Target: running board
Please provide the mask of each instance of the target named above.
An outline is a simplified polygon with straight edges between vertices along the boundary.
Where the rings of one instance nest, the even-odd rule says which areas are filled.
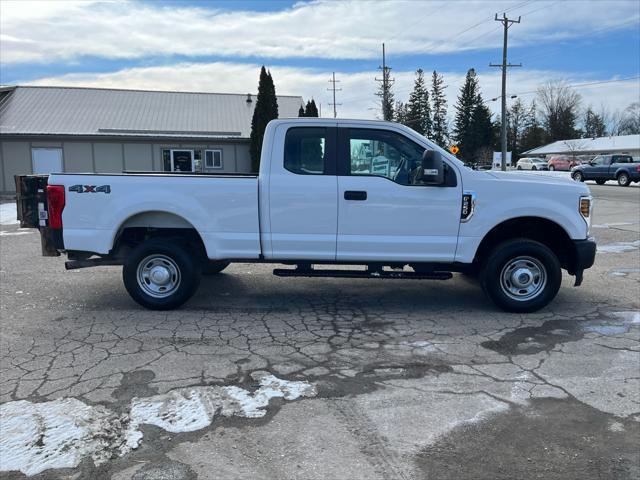
[[[328,277],[351,278],[379,278],[402,279],[414,279],[419,280],[423,279],[436,280],[447,280],[452,278],[452,272],[434,272],[427,274],[414,272],[396,271],[343,270],[333,269],[297,269],[274,269],[273,274],[280,277]]]

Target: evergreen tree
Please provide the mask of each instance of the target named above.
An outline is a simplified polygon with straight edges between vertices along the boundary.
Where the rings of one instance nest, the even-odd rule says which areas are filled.
[[[546,134],[544,129],[539,122],[536,102],[534,100],[531,105],[525,116],[524,127],[520,141],[520,146],[521,152],[527,151],[537,147],[542,146],[545,142],[545,138]]]
[[[314,100],[313,99],[309,101],[308,101],[305,109],[304,116],[309,117],[318,117],[319,115],[318,109],[316,105]]]
[[[519,157],[521,151],[521,142],[523,133],[525,126],[527,112],[523,103],[519,97],[508,110],[507,115],[507,150],[512,152],[512,162],[515,162]]]
[[[461,88],[455,107],[456,112],[454,123],[454,137],[460,149],[460,156],[464,161],[468,162],[472,161],[475,148],[477,148],[477,144],[472,137],[474,137],[472,117],[478,105],[479,89],[477,76],[474,69],[469,69],[466,75],[465,82]],[[478,111],[475,116],[480,117],[482,112]]]
[[[446,148],[448,141],[447,114],[447,103],[444,91],[444,82],[443,77],[434,70],[432,76],[431,98],[432,106],[432,127],[431,140],[441,147]]]
[[[305,108],[301,105],[298,112],[298,117],[305,117]]]
[[[407,104],[406,125],[421,134],[430,137],[432,132],[431,108],[429,102],[429,93],[424,80],[424,74],[422,69],[416,70],[416,77],[413,90],[409,97],[409,100]]]
[[[275,88],[271,74],[262,66],[259,79],[257,100],[252,118],[250,140],[250,154],[253,171],[257,172],[259,169],[261,151],[265,129],[269,121],[278,118],[278,108]]]
[[[375,95],[380,97],[383,120],[391,121],[395,118],[394,113],[394,95],[392,89],[392,82],[390,76],[391,67],[386,67],[383,73],[383,77],[384,81],[380,83],[379,88]],[[386,83],[386,89],[384,88]]]
[[[593,111],[590,106],[585,113],[584,122],[584,138],[596,138],[603,137],[607,135],[606,129],[606,125],[604,119],[599,115]]]
[[[396,102],[394,109],[394,121],[408,126],[407,119],[407,105],[402,102]]]

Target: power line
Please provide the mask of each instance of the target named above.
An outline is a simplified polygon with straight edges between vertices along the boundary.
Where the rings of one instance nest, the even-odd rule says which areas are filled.
[[[494,21],[499,21],[503,26],[504,31],[503,38],[503,45],[502,64],[495,64],[491,63],[489,67],[500,67],[502,71],[502,80],[501,131],[502,154],[501,155],[501,170],[506,172],[506,165],[507,143],[506,132],[507,128],[506,121],[506,85],[507,69],[511,67],[521,67],[523,64],[513,64],[507,63],[508,30],[511,25],[520,23],[522,17],[518,17],[518,20],[513,20],[508,18],[504,12],[502,18],[499,18],[496,12]]]
[[[640,75],[629,77],[625,78],[591,82],[574,84],[564,85],[565,87],[572,88],[581,88],[587,86],[591,86],[604,84],[617,83],[640,79]],[[518,93],[511,95],[520,96],[533,94],[537,94],[539,90],[534,90],[530,91]]]
[[[337,116],[337,113],[336,106],[341,105],[343,104],[339,103],[336,103],[336,91],[340,91],[343,89],[337,89],[335,84],[340,82],[340,80],[336,80],[335,76],[335,72],[332,72],[332,79],[329,80],[330,83],[332,83],[332,87],[327,89],[328,91],[332,91],[333,93],[333,103],[328,104],[333,106],[334,118],[338,117]]]

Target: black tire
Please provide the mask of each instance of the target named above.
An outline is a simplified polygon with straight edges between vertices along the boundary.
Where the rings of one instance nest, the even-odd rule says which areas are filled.
[[[521,313],[534,312],[546,306],[554,299],[561,285],[561,267],[557,256],[546,246],[538,242],[523,238],[518,238],[503,242],[495,247],[484,264],[480,277],[482,288],[490,299],[499,307],[507,312]],[[529,275],[531,291],[530,297],[523,293],[528,289],[523,287],[519,289],[513,282],[516,272],[521,271],[524,276]],[[508,275],[511,268],[512,274]]]
[[[536,171],[537,169],[537,167],[536,166],[532,166],[531,170]]]
[[[516,168],[518,170],[522,170],[522,168],[519,164]]]
[[[600,185],[604,185],[606,182],[606,180],[598,179],[597,181],[596,179],[596,184]]]
[[[226,261],[210,261],[202,267],[202,274],[206,276],[213,275],[217,274],[223,271],[230,263]]]
[[[154,310],[168,310],[177,308],[186,302],[195,292],[200,282],[201,268],[196,260],[174,239],[158,239],[148,240],[139,245],[130,253],[123,266],[123,280],[125,287],[132,298],[139,304],[146,308]],[[155,284],[151,278],[154,267],[158,267],[160,276],[164,275],[169,277],[168,283],[170,290],[159,282]],[[156,288],[156,297],[148,292]],[[142,282],[146,284],[145,288],[141,287]],[[166,291],[161,291],[163,287]]]
[[[617,177],[618,184],[625,187],[629,186],[631,182],[630,177],[626,172],[621,172]]]
[[[555,170],[555,166],[554,165],[550,165],[549,168],[550,171],[554,171]]]
[[[576,172],[573,172],[571,176],[572,176],[573,180],[577,181],[578,182],[582,182],[584,181],[584,177],[583,173],[579,171],[574,171]]]

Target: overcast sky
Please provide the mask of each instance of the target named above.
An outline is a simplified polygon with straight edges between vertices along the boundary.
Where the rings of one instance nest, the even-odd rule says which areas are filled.
[[[523,20],[510,29],[509,62],[524,64],[509,71],[508,92],[530,101],[538,85],[550,80],[562,80],[576,86],[586,105],[619,109],[640,99],[640,1],[613,0],[509,1],[317,1],[305,2],[271,1],[187,1],[44,2],[0,0],[0,84],[25,84],[88,86],[143,89],[248,93],[256,91],[259,68],[263,63],[271,70],[278,94],[299,95],[322,104],[322,116],[330,116],[331,93],[327,91],[332,70],[340,81],[338,114],[342,117],[373,118],[380,114],[374,77],[379,76],[382,41],[387,45],[387,64],[392,67],[396,99],[405,101],[411,89],[415,70],[420,67],[429,73],[435,69],[444,75],[451,108],[468,67],[478,70],[483,95],[496,113],[500,102],[489,100],[500,95],[500,71],[487,65],[501,62],[502,26],[493,20],[495,12]]]

